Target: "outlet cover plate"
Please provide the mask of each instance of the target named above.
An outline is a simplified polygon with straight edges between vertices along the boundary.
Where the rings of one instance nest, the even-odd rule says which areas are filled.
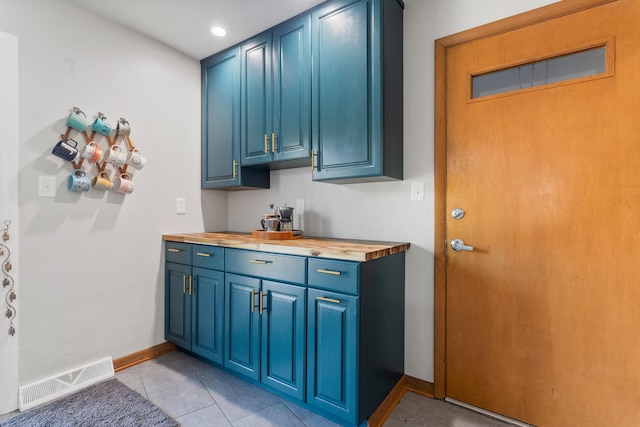
[[[56,177],[52,176],[39,176],[39,187],[38,191],[40,197],[44,197],[55,198],[56,196]]]

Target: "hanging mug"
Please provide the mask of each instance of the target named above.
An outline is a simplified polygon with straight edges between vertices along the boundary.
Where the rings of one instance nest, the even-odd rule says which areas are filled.
[[[76,169],[69,177],[67,183],[67,187],[69,191],[76,192],[85,192],[90,189],[91,183],[85,171],[80,169]]]
[[[133,167],[138,170],[142,169],[145,166],[146,162],[146,158],[145,158],[140,154],[138,150],[133,150],[135,151],[130,152],[127,159],[127,164],[131,165]]]
[[[118,193],[131,194],[134,189],[134,184],[131,180],[131,176],[125,173],[121,173],[113,182],[113,191]]]
[[[86,114],[77,107],[73,107],[73,111],[67,119],[66,124],[69,127],[81,132],[87,128],[91,122],[86,116]]]
[[[108,118],[99,112],[97,117],[94,121],[92,125],[92,130],[103,135],[108,135],[111,133],[112,127],[106,120]]]
[[[103,161],[107,162],[119,168],[123,166],[127,162],[127,158],[126,154],[122,152],[119,145],[113,145],[110,149],[105,152],[103,157]]]
[[[131,131],[131,127],[129,123],[126,119],[122,118],[120,118],[117,124],[117,135],[122,135],[124,136],[129,135]]]
[[[70,138],[65,139],[67,140],[62,140],[57,143],[51,153],[67,161],[73,161],[76,157],[78,155],[77,142]],[[74,144],[72,146],[69,141],[70,141]]]
[[[82,157],[88,160],[93,163],[97,163],[99,161],[103,154],[102,150],[99,147],[97,143],[92,141],[86,145],[82,154]]]
[[[110,178],[108,172],[103,171],[93,178],[91,182],[91,186],[96,190],[100,190],[107,191],[113,188],[113,183]]]

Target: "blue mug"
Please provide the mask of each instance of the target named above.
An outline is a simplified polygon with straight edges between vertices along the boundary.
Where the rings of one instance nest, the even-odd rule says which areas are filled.
[[[92,130],[103,135],[109,135],[112,130],[112,126],[106,121],[106,117],[102,113],[98,113],[98,117],[94,121],[92,125]]]
[[[80,169],[76,169],[69,177],[67,183],[67,187],[69,191],[76,192],[88,192],[91,186],[91,182],[86,173],[86,172]]]
[[[81,132],[87,128],[91,122],[86,116],[86,114],[76,107],[73,107],[73,112],[69,116],[66,122],[67,126]]]
[[[76,157],[78,155],[77,142],[70,138],[65,139],[67,140],[62,140],[57,143],[51,153],[67,161],[73,161]],[[73,146],[69,144],[69,141],[72,141],[74,145]]]

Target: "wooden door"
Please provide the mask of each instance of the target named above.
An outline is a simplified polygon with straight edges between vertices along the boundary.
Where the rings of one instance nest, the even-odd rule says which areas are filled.
[[[640,152],[640,1],[621,0],[587,8],[585,1],[562,1],[563,12],[540,20],[544,13],[534,12],[536,23],[508,28],[498,25],[496,33],[446,47],[446,106],[446,145],[438,148],[445,167],[439,179],[445,183],[441,201],[446,248],[442,248],[444,287],[444,311],[436,314],[447,318],[444,339],[444,364],[446,397],[539,426],[640,426]],[[545,80],[536,70],[558,57],[599,48],[604,49],[602,69],[582,76]],[[478,76],[513,67],[520,75],[522,87],[506,87],[494,94],[473,96]],[[449,244],[457,237],[476,250],[455,252]],[[450,213],[456,208],[464,209],[464,217],[455,220]],[[572,4],[580,10],[566,13]]]

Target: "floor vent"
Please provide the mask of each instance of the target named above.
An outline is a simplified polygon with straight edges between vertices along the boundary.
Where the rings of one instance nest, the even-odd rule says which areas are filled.
[[[110,357],[55,375],[49,378],[26,385],[19,388],[19,406],[20,412],[67,395],[93,384],[114,377],[114,370],[111,356]]]

